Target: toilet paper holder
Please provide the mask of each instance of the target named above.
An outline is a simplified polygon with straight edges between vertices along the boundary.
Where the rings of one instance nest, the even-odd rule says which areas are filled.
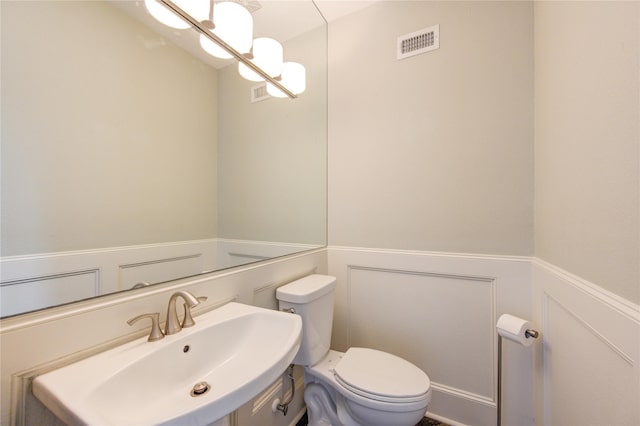
[[[501,426],[502,415],[502,406],[501,402],[502,388],[502,343],[503,337],[499,332],[498,334],[498,366],[497,389],[497,426]],[[527,339],[536,339],[539,337],[540,333],[536,330],[529,328],[525,330],[524,335]]]

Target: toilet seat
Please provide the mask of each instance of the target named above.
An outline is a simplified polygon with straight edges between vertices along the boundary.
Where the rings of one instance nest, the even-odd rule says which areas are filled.
[[[365,348],[349,348],[334,368],[334,377],[339,384],[350,391],[363,397],[382,402],[399,403],[419,402],[427,398],[430,387],[430,381],[427,375],[415,365],[397,356],[377,350]]]

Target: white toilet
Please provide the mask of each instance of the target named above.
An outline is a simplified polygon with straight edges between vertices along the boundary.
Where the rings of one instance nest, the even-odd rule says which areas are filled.
[[[278,288],[276,294],[281,310],[288,310],[301,316],[303,325],[302,343],[293,363],[305,367],[305,390],[304,395],[310,426],[413,426],[423,418],[431,398],[430,380],[424,372],[406,360],[385,352],[363,348],[350,348],[344,353],[330,350],[334,301],[335,277],[323,275],[310,275]]]

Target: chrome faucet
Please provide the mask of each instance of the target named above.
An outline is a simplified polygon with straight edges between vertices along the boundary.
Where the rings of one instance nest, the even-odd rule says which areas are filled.
[[[159,324],[159,313],[148,313],[130,319],[126,322],[131,326],[138,321],[144,318],[150,318],[152,322],[152,327],[149,335],[147,340],[150,342],[156,341],[165,337],[161,330]]]
[[[183,305],[184,309],[184,315],[183,320],[180,327],[184,328],[191,327],[195,325],[195,321],[193,319],[191,312],[191,307],[186,303]],[[199,302],[207,301],[205,300],[209,299],[205,296],[196,297]]]
[[[177,291],[170,297],[168,305],[167,316],[164,335],[169,335],[177,333],[181,331],[183,327],[180,323],[178,319],[176,307],[176,302],[178,297],[182,297],[186,303],[185,304],[185,320],[187,317],[191,318],[190,312],[190,308],[198,305],[203,299],[206,300],[206,298],[197,298],[190,293],[185,291]],[[187,322],[187,326],[192,325]]]

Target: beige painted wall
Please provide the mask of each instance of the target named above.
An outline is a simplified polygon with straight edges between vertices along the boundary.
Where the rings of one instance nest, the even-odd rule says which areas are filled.
[[[296,99],[272,98],[256,103],[250,103],[251,88],[259,83],[250,82],[239,76],[236,63],[219,71],[219,103],[225,107],[219,109],[220,130],[218,136],[218,201],[218,236],[222,238],[298,243],[320,245],[326,244],[326,185],[327,115],[326,28],[322,27],[283,43],[285,61],[297,61],[306,67],[307,90]]]
[[[329,63],[329,245],[517,255],[533,255],[533,107],[532,4],[528,2],[471,2],[400,1],[379,3],[330,24]],[[398,61],[395,51],[397,37],[436,24],[440,24],[440,50]]]
[[[573,273],[635,303],[640,303],[640,84],[640,2],[535,2],[535,116],[536,256]]]
[[[216,72],[113,7],[103,2],[2,2],[2,256],[188,240],[215,237],[216,229]],[[203,115],[193,114],[194,108],[203,111]],[[55,23],[57,31],[51,31],[51,23]]]

